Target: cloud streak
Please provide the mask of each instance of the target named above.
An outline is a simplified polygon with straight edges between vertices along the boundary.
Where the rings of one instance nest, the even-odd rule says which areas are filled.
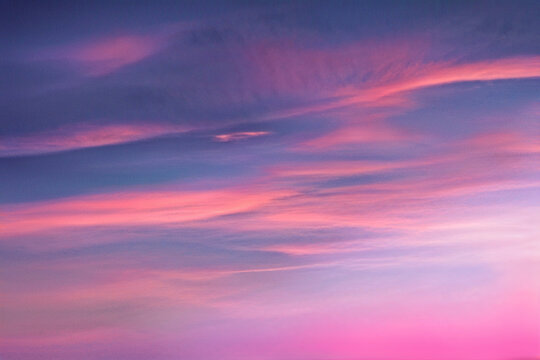
[[[186,131],[185,127],[170,125],[148,124],[113,124],[109,125],[97,125],[75,126],[70,127],[48,132],[16,137],[8,137],[0,140],[0,156],[18,156],[49,153],[56,152],[126,143],[152,138],[169,134],[178,134]]]

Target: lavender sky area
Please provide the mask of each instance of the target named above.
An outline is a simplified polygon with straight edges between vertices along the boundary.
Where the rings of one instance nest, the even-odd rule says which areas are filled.
[[[531,360],[540,358],[540,14],[540,1],[0,1],[0,360]]]

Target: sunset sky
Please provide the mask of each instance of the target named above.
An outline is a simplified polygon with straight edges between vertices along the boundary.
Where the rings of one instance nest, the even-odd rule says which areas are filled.
[[[0,360],[539,360],[540,356],[540,1],[24,1],[2,0],[0,9]]]

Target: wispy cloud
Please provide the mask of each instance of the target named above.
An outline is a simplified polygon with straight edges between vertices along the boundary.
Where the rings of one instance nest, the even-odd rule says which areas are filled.
[[[181,133],[186,131],[186,127],[171,125],[161,125],[154,123],[146,124],[127,124],[83,125],[66,127],[57,130],[16,137],[6,137],[0,140],[0,157],[40,154],[72,150],[77,149],[110,145],[131,142],[169,134]]]
[[[41,230],[60,227],[87,227],[94,226],[162,224],[177,225],[256,209],[273,200],[290,194],[290,191],[270,191],[260,192],[255,188],[246,190],[232,189],[186,192],[177,192],[173,191],[121,193],[108,195],[100,195],[49,202],[27,206],[23,205],[13,205],[2,208],[6,215],[6,222],[0,232],[7,234]]]
[[[458,65],[446,62],[440,63],[420,64],[398,72],[389,77],[382,76],[366,84],[353,82],[341,87],[334,87],[335,91],[332,95],[336,100],[332,100],[282,111],[265,116],[264,119],[284,118],[320,112],[325,112],[336,109],[352,106],[377,107],[398,106],[410,104],[402,97],[408,92],[425,88],[463,82],[503,80],[533,78],[540,77],[540,56],[530,56],[469,63]]]
[[[63,62],[69,67],[72,67],[77,70],[88,76],[103,76],[118,70],[125,66],[136,63],[155,54],[164,48],[167,43],[167,37],[164,33],[154,35],[123,35],[107,37],[50,49],[45,49],[31,57],[32,60],[53,60]]]

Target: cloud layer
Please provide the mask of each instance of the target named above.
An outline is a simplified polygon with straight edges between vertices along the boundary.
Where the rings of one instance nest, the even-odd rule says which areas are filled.
[[[12,17],[2,22],[14,41],[1,40],[0,74],[5,95],[0,101],[0,258],[2,359],[167,359],[206,360],[365,359],[477,360],[533,358],[539,354],[540,289],[532,274],[539,271],[540,137],[538,94],[540,67],[536,19],[540,9],[535,2],[454,4],[350,2],[338,7],[319,2],[271,5],[211,2],[207,5],[135,2],[128,4],[88,4],[73,12],[70,4],[11,6]]]

